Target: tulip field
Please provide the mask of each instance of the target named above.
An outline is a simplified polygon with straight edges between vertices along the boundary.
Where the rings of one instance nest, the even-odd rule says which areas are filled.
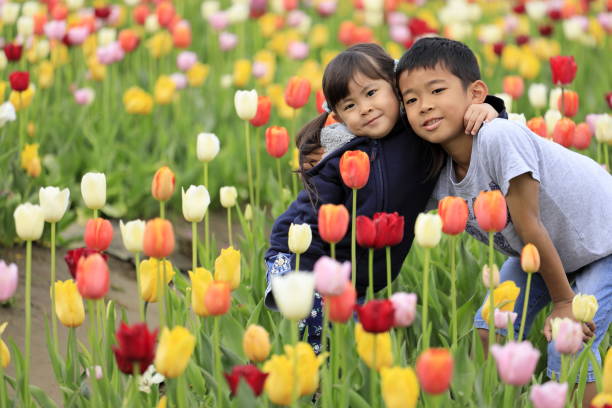
[[[563,361],[558,376],[547,378],[547,340],[541,332],[550,307],[538,314],[529,333],[513,330],[516,312],[527,306],[517,300],[520,290],[512,281],[499,282],[499,270],[506,258],[464,233],[467,216],[460,218],[465,201],[446,198],[433,210],[417,217],[412,249],[390,287],[357,295],[351,264],[335,261],[334,243],[349,235],[353,245],[386,251],[403,240],[403,217],[387,213],[357,222],[351,209],[322,202],[318,225],[291,225],[287,244],[297,258],[310,247],[314,226],[332,249],[311,270],[296,270],[272,280],[272,292],[279,310],[266,308],[266,253],[272,224],[302,190],[295,138],[300,128],[323,111],[322,75],[327,62],[350,45],[376,41],[396,60],[422,35],[439,35],[465,42],[477,56],[490,93],[504,100],[509,120],[518,121],[539,135],[598,161],[608,172],[612,164],[612,0],[0,0],[0,257],[10,252],[20,256],[0,261],[0,408],[31,407],[398,407],[612,407],[612,329],[605,334],[596,353],[587,346],[580,327],[602,311],[591,293],[577,294],[572,303],[573,319],[555,319],[552,336]],[[125,302],[110,299],[109,291],[118,286],[111,244],[121,246],[134,289],[124,293]],[[323,300],[322,345],[313,349],[298,323],[312,314],[314,296]],[[40,361],[32,358],[32,338],[44,338],[52,378],[42,386],[31,381]],[[528,243],[520,256],[529,283],[540,267],[539,249]],[[489,330],[489,350],[485,350],[473,317],[484,301],[482,316],[490,328],[509,329],[506,337]],[[503,211],[503,225],[489,229],[489,239],[506,225],[506,208],[487,207],[492,200],[482,192],[482,212]],[[188,254],[190,268],[180,268],[174,260],[178,253]],[[368,174],[341,174],[347,186],[357,191],[348,181]],[[8,334],[16,325],[23,334],[18,341]],[[32,314],[42,314],[43,325],[32,324]],[[592,365],[595,382],[587,384],[588,365]],[[33,281],[46,289],[32,297]],[[50,254],[43,263],[32,252]],[[386,270],[372,270],[373,275],[390,276]],[[371,236],[366,236],[364,222],[371,226]],[[389,224],[383,234],[376,225]],[[32,310],[34,300],[45,307]],[[374,244],[383,235],[388,243]],[[9,313],[19,306],[24,314]]]

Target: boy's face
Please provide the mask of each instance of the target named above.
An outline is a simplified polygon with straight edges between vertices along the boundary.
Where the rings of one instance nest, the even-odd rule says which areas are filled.
[[[482,95],[482,86],[486,87],[482,81],[475,81],[465,89],[459,78],[446,69],[439,65],[433,69],[416,69],[410,72],[405,71],[401,74],[398,82],[403,103],[409,123],[418,136],[430,142],[443,145],[464,134],[464,116],[467,109],[472,103],[482,103],[486,96],[486,92]]]
[[[385,136],[394,128],[399,116],[399,103],[392,87],[388,82],[382,79],[372,79],[358,72],[349,84],[349,94],[334,106],[335,119],[345,124],[354,135],[377,139]]]

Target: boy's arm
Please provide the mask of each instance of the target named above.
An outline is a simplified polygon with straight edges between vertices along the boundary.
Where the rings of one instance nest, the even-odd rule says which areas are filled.
[[[546,229],[540,220],[539,201],[539,182],[532,178],[531,173],[525,173],[510,180],[510,184],[506,198],[510,214],[515,228],[524,243],[531,243],[536,246],[540,254],[541,264],[539,272],[544,280],[553,303],[552,313],[546,318],[544,329],[544,335],[549,342],[552,338],[552,319],[558,317],[568,317],[574,319],[572,311],[572,302],[574,294],[566,275],[558,253]],[[591,327],[582,326],[586,338],[590,338],[593,334]]]

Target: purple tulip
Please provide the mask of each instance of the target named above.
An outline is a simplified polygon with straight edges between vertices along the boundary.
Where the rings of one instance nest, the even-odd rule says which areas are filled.
[[[217,31],[221,31],[225,29],[229,24],[229,19],[226,12],[221,11],[215,13],[211,15],[208,19],[209,24]]]
[[[8,265],[2,260],[0,260],[0,302],[5,302],[9,300],[14,294],[17,288],[18,284],[18,270],[16,264],[12,263]]]
[[[94,99],[95,95],[94,90],[90,88],[79,88],[81,89],[76,89],[73,93],[74,98],[76,103],[80,105],[88,105],[92,103]]]
[[[416,315],[416,311],[417,295],[413,293],[397,292],[392,295],[390,299],[394,307],[394,327],[409,327],[413,322]]]
[[[70,44],[73,45],[79,45],[83,43],[89,34],[89,29],[83,25],[78,27],[74,27],[68,30],[67,36]]]
[[[325,0],[320,2],[316,6],[318,14],[324,17],[330,16],[330,15],[334,14],[337,8],[337,2],[335,1],[329,1]]]
[[[553,381],[550,381],[541,385],[534,385],[531,390],[530,394],[530,398],[533,403],[535,408],[563,408],[565,404],[566,396],[568,386],[566,382],[561,384]]]
[[[346,282],[350,279],[351,269],[351,264],[347,261],[342,264],[327,256],[322,256],[315,264],[313,270],[315,281],[315,288],[322,296],[336,296],[341,294],[345,291]]]
[[[530,380],[533,374],[540,355],[539,351],[533,347],[529,341],[518,342],[512,341],[503,346],[495,344],[491,347],[491,351],[496,361],[498,372],[503,382],[510,385],[521,386],[527,384]]]

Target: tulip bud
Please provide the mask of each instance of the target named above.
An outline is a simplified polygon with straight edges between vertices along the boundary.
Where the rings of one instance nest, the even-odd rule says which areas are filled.
[[[270,97],[266,96],[258,96],[258,102],[257,111],[255,117],[250,120],[251,124],[257,127],[265,125],[269,121],[271,108],[272,103]]]
[[[448,196],[439,201],[438,206],[438,213],[442,221],[442,232],[449,235],[457,235],[464,231],[466,227],[468,216],[468,209],[466,201],[459,197]]]
[[[481,274],[483,283],[486,288],[490,288],[490,277],[491,269],[488,265],[484,265]],[[494,264],[492,270],[493,268],[493,287],[497,287],[499,285],[500,281],[500,277],[499,270],[496,264]]]
[[[79,261],[76,274],[78,291],[85,299],[99,299],[104,297],[108,291],[110,286],[109,272],[107,264],[103,257],[99,254],[93,254],[86,257],[82,257]]]
[[[112,347],[120,371],[126,374],[133,374],[137,364],[137,372],[141,374],[147,371],[147,370],[152,363],[155,356],[155,344],[157,333],[157,329],[150,333],[146,323],[139,323],[129,326],[122,321],[116,333],[117,345]]]
[[[3,368],[9,367],[8,366],[10,362],[10,353],[8,348],[5,342],[0,338],[0,366]],[[4,323],[0,324],[0,337],[4,331],[5,330],[8,323],[4,322]]]
[[[17,22],[17,33],[23,37],[29,37],[33,35],[34,31],[34,21],[32,17],[26,16],[24,15],[19,18]]]
[[[547,103],[547,88],[545,84],[538,83],[534,83],[529,86],[528,92],[528,98],[532,106],[537,109],[540,109],[545,107]]]
[[[152,258],[141,261],[138,272],[140,276],[140,295],[143,300],[147,302],[157,302],[158,298],[157,298],[159,289],[158,285],[159,281],[158,277],[162,279],[163,284],[167,285],[172,279],[175,273],[174,269],[170,261],[164,260],[163,262],[155,258]]]
[[[90,209],[100,209],[105,205],[106,197],[106,179],[104,173],[86,173],[83,177],[81,183],[81,192],[86,206]]]
[[[255,365],[244,365],[240,366],[234,366],[231,373],[223,373],[230,387],[231,395],[235,397],[237,395],[241,380],[249,386],[256,397],[262,394],[267,377],[270,374],[261,372]]]
[[[203,185],[197,186],[191,185],[186,193],[182,187],[182,209],[184,218],[189,222],[198,222],[202,221],[210,203],[210,197],[207,189]]]
[[[175,176],[168,166],[163,166],[157,170],[153,178],[151,187],[151,191],[154,198],[159,201],[166,201],[170,199],[174,191],[175,185]]]
[[[13,263],[7,265],[4,260],[0,260],[0,303],[8,301],[14,294],[17,288],[18,282],[18,272],[17,265]]]
[[[370,162],[367,153],[359,150],[347,151],[341,157],[339,165],[341,176],[344,183],[347,187],[354,189],[360,189],[365,186],[368,181],[370,172]]]
[[[251,205],[250,203],[246,205],[244,213],[244,217],[246,221],[252,221],[253,217],[253,210]]]
[[[290,78],[285,91],[285,100],[286,104],[295,109],[299,109],[307,103],[310,93],[311,88],[310,83],[307,79],[294,76]]]
[[[355,324],[354,336],[357,348],[357,352],[362,361],[370,368],[373,368],[379,371],[386,367],[390,367],[393,362],[393,354],[391,348],[391,337],[389,332],[373,333],[366,331],[360,323]]]
[[[289,144],[289,136],[286,129],[280,126],[272,126],[267,128],[265,132],[266,150],[270,156],[277,158],[281,157],[287,152]]]
[[[282,315],[287,319],[295,321],[306,318],[310,313],[312,309],[314,294],[314,274],[306,272],[293,272],[283,275],[277,275],[272,278],[272,291],[276,303]]]
[[[323,301],[328,304],[329,316],[329,320],[334,323],[343,323],[347,322],[349,318],[352,318],[357,297],[357,293],[349,279],[345,280],[344,289],[340,295],[334,296],[326,296]]]
[[[271,346],[268,332],[262,327],[255,324],[248,325],[248,327],[243,336],[243,350],[247,358],[248,359],[254,362],[262,362],[266,360],[270,352]]]
[[[33,205],[29,203],[19,205],[14,212],[15,227],[17,235],[23,240],[28,241],[33,241],[41,238],[44,227],[44,213],[42,208],[38,205]]]
[[[357,244],[362,247],[367,248],[376,248],[376,241],[377,235],[376,226],[373,220],[366,216],[361,215],[356,217],[356,236]]]
[[[349,213],[345,206],[341,204],[337,205],[331,204],[324,204],[319,208],[318,219],[318,228],[321,238],[328,243],[336,243],[342,240],[347,232],[349,220]]]
[[[197,157],[199,161],[204,162],[209,162],[213,160],[218,154],[220,149],[220,145],[219,140],[215,134],[211,133],[200,133],[197,137]]]
[[[498,372],[502,380],[505,384],[519,386],[526,385],[531,379],[540,355],[540,352],[532,346],[530,342],[526,341],[520,342],[511,341],[503,345],[495,344],[491,346],[491,352],[496,362]]]
[[[415,227],[415,239],[419,245],[425,248],[432,248],[438,245],[441,238],[442,228],[442,220],[439,215],[422,213],[417,216]]]
[[[505,198],[500,190],[493,190],[491,191],[481,191],[476,199],[474,203],[474,211],[479,227],[485,231],[490,232],[497,232],[501,231],[505,228],[507,221],[507,211]]]
[[[237,191],[235,187],[231,186],[225,186],[220,188],[220,198],[221,204],[224,208],[228,208],[233,207],[236,203],[237,195]]]
[[[250,91],[236,91],[234,99],[234,103],[236,111],[241,120],[250,120],[255,117],[257,110],[257,105],[258,99],[256,90],[252,90]]]
[[[155,358],[154,362],[156,370],[167,378],[175,378],[181,375],[188,364],[195,347],[196,339],[187,329],[181,326],[176,326],[171,330],[165,327],[163,328],[159,343],[155,354]]]
[[[239,287],[241,279],[241,271],[240,260],[241,258],[240,251],[236,250],[232,247],[221,249],[221,254],[216,259],[214,264],[215,268],[215,281],[222,281],[228,283],[231,290],[233,290]]]
[[[386,299],[382,299],[380,300],[371,300],[362,306],[358,305],[355,307],[361,324],[364,330],[369,333],[381,333],[389,331],[393,327],[395,316],[395,311],[393,301]]]
[[[96,250],[97,251],[105,251],[110,245],[113,235],[113,229],[110,221],[100,218],[96,218],[94,219],[89,219],[86,225],[84,239],[87,248]]]
[[[549,59],[552,75],[552,82],[557,85],[565,85],[570,84],[573,80],[576,74],[577,69],[577,65],[575,61],[573,56],[562,56],[558,56],[552,57]]]
[[[126,250],[133,253],[142,252],[143,250],[143,244],[145,227],[146,223],[140,219],[136,220],[130,221],[125,224],[120,219],[120,229],[124,246]]]
[[[534,408],[563,408],[565,404],[568,386],[567,382],[560,384],[554,381],[549,381],[541,385],[536,384],[531,388],[530,399],[533,402]]]
[[[583,338],[583,331],[580,323],[576,322],[569,318],[554,318],[552,321],[552,337],[555,343],[555,348],[559,353],[566,354],[575,354],[581,349]]]
[[[341,295],[345,289],[345,283],[351,278],[351,264],[347,261],[343,263],[338,262],[335,260],[326,256],[323,256],[317,260],[314,266],[313,273],[315,277],[315,288],[322,296],[334,296]]]
[[[380,372],[381,376],[381,391],[386,408],[412,407],[416,407],[419,396],[419,384],[414,371],[411,367],[383,367]]]
[[[593,321],[593,319],[598,309],[598,302],[594,295],[588,295],[578,294],[574,296],[572,303],[572,311],[574,318],[583,322],[589,322]]]
[[[59,281],[55,282],[53,287],[55,300],[55,313],[62,324],[67,327],[79,327],[83,322],[85,317],[85,313],[83,301],[81,295],[78,290],[77,286],[73,280],[67,280],[65,281]]]
[[[208,286],[204,298],[204,304],[208,312],[212,316],[219,316],[227,313],[231,305],[231,296],[230,287],[226,282],[220,281],[213,281]]]
[[[511,311],[502,311],[496,308],[494,311],[494,324],[497,329],[506,329],[509,323],[513,325],[518,315],[518,314]]]
[[[523,270],[527,273],[534,273],[538,271],[540,267],[540,259],[539,252],[534,244],[529,243],[523,247],[521,254],[521,266]]]
[[[311,243],[312,239],[312,234],[311,230],[310,225],[306,223],[302,224],[293,224],[293,222],[290,226],[288,236],[288,245],[290,251],[297,254],[301,254],[307,251]]]
[[[416,372],[423,390],[427,393],[433,395],[437,395],[443,393],[449,388],[453,375],[453,368],[454,364],[452,354],[448,349],[442,348],[430,348],[421,353],[417,359],[416,364]]]
[[[70,191],[66,188],[62,190],[56,187],[41,187],[39,191],[39,202],[44,214],[45,222],[57,222],[63,217],[69,205],[69,199]]]
[[[145,227],[143,241],[143,247],[144,253],[148,256],[160,259],[169,256],[173,251],[175,242],[172,224],[167,220],[159,218],[156,218],[147,222]]]

